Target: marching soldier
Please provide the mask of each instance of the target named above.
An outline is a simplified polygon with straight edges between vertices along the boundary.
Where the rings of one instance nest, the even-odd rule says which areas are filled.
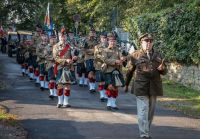
[[[42,42],[41,35],[42,30],[41,29],[38,25],[36,28],[36,33],[33,37],[35,51],[34,49],[33,54],[33,61],[34,73],[34,77],[36,81],[35,83],[36,85],[40,83],[39,77],[40,73],[39,66],[37,60],[37,52],[36,51],[39,46],[41,43]]]
[[[105,85],[106,93],[108,98],[107,103],[107,109],[110,110],[115,109],[113,110],[118,110],[118,108],[116,104],[116,99],[118,96],[118,87],[120,87],[124,86],[124,81],[123,76],[121,73],[122,64],[125,59],[122,57],[121,53],[117,47],[116,44],[116,39],[114,36],[109,38],[109,43],[108,47],[104,49],[103,55],[102,58],[104,63],[102,67],[103,72],[104,70],[105,76]]]
[[[78,52],[77,43],[74,37],[74,33],[72,32],[68,32],[68,36],[67,40],[71,48],[71,52],[72,56],[78,56]],[[71,70],[71,73],[75,80],[74,81],[72,84],[74,85],[77,84],[75,72],[76,63],[73,63],[73,65],[70,70]]]
[[[139,38],[140,46],[141,44],[141,49],[136,51],[131,54],[131,57],[129,69],[126,76],[127,76],[125,91],[128,91],[128,87],[134,72],[134,77],[133,92],[136,96],[137,105],[138,121],[139,130],[141,139],[150,139],[150,128],[153,118],[155,108],[156,104],[156,100],[157,96],[161,96],[163,95],[162,84],[161,75],[165,75],[167,71],[167,69],[163,58],[159,52],[153,48],[153,38],[151,34],[146,33]]]
[[[102,70],[102,66],[104,63],[102,59],[102,56],[104,51],[103,51],[107,46],[108,45],[107,42],[106,34],[101,34],[100,37],[100,44],[99,44],[95,46],[94,57],[94,62],[95,70],[96,70],[95,72],[96,82],[100,83],[98,85],[98,90],[100,94],[100,100],[103,102],[107,100],[107,96],[106,96],[104,87],[105,83],[104,74]]]
[[[46,87],[45,82],[45,58],[44,53],[45,47],[46,47],[48,43],[48,39],[46,35],[44,34],[42,34],[41,39],[42,37],[42,41],[40,45],[36,48],[37,60],[39,66],[40,76],[39,74],[40,85],[40,89],[43,91],[45,88]]]
[[[94,48],[97,44],[97,41],[95,39],[95,35],[96,35],[94,31],[91,30],[89,34],[89,38],[86,40],[85,45],[84,51],[86,68],[86,71],[88,75],[89,85],[89,89],[90,93],[94,93],[95,91],[96,86],[95,85],[95,76],[94,71],[95,73],[95,68],[93,63],[94,59]]]
[[[71,107],[70,103],[69,105],[70,90],[70,86],[71,84],[74,80],[73,76],[71,74],[70,70],[72,65],[75,60],[77,60],[77,57],[75,56],[72,57],[71,53],[71,49],[68,43],[66,43],[66,35],[62,35],[61,38],[60,42],[56,44],[53,48],[54,50],[53,49],[54,54],[52,55],[56,56],[54,58],[58,65],[57,68],[58,72],[56,77],[56,81],[58,85],[57,88],[58,102],[57,107],[60,108],[61,106],[66,107]]]
[[[80,40],[78,46],[79,44],[79,53],[77,61],[76,60],[77,66],[77,72],[79,79],[79,85],[80,87],[87,86],[87,82],[88,82],[86,74],[86,70],[84,60],[85,55],[84,54],[84,50],[82,45],[85,45],[81,43],[83,43],[82,40]],[[81,37],[80,39],[82,39]]]
[[[48,74],[47,78],[48,82],[49,80],[48,87],[50,91],[50,93],[49,98],[53,99],[55,95],[56,96],[57,96],[56,91],[56,83],[54,73],[54,67],[53,67],[55,63],[54,61],[53,54],[53,47],[55,44],[57,40],[56,36],[52,36],[54,35],[50,36],[50,42],[45,49],[44,53],[45,57],[45,61],[46,65],[45,69]]]

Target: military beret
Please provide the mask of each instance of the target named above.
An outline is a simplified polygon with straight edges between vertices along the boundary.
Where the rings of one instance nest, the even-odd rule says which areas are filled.
[[[144,34],[143,34],[139,37],[139,41],[141,41],[141,39],[145,39],[144,38],[153,40],[153,36],[151,34],[147,33]]]
[[[110,32],[110,33],[107,34],[107,37],[115,37],[115,35],[114,34]]]
[[[111,41],[116,40],[116,37],[115,36],[111,36],[107,39],[110,41],[113,40]]]
[[[107,37],[107,34],[106,33],[102,33],[101,32],[100,37]]]
[[[94,30],[90,30],[89,35],[90,36],[95,36],[95,32],[96,33]]]

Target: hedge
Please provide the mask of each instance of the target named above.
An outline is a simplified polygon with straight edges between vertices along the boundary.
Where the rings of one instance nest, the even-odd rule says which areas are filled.
[[[180,4],[182,5],[177,5],[172,8],[156,13],[141,14],[140,16],[129,18],[129,25],[128,29],[130,32],[133,40],[138,44],[137,39],[139,35],[146,32],[154,34],[155,38],[154,47],[157,47],[161,51],[162,51],[165,56],[167,60],[186,64],[191,65],[195,64],[200,65],[200,8],[199,4],[193,5],[195,4]]]

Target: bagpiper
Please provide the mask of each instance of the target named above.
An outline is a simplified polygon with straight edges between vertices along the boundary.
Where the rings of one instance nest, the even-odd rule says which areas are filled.
[[[102,56],[103,56],[104,50],[108,45],[107,39],[107,35],[104,33],[103,32],[100,36],[100,42],[99,44],[95,46],[94,55],[94,61],[95,71],[96,69],[95,74],[95,78],[97,83],[98,81],[98,90],[100,94],[100,100],[103,102],[107,100],[107,95],[105,93],[105,87],[104,89],[105,81],[104,72],[102,70],[102,66],[104,63]]]
[[[46,47],[48,43],[48,38],[46,34],[45,36],[44,32],[41,36],[42,41],[41,44],[40,43],[36,49],[37,59],[37,60],[39,67],[40,74],[39,77],[40,85],[40,89],[43,91],[46,87],[46,85],[48,89],[48,85],[45,80],[46,75],[45,70],[45,58],[44,53],[45,47]]]
[[[91,30],[89,33],[89,39],[88,37],[85,43],[84,51],[85,59],[86,71],[88,76],[89,84],[89,89],[90,93],[92,93],[96,92],[95,77],[95,72],[94,74],[95,70],[94,63],[93,64],[94,60],[94,47],[98,44],[95,38],[96,34],[94,30]]]
[[[53,47],[56,43],[57,39],[55,35],[51,35],[53,36],[50,36],[49,43],[47,46],[46,48],[45,46],[45,51],[44,51],[46,67],[45,68],[46,72],[48,73],[47,80],[49,82],[48,84],[49,92],[50,90],[49,98],[53,99],[56,95],[57,97],[56,90],[56,84],[54,72],[54,65],[55,63],[53,55]]]
[[[77,60],[77,57],[75,56],[72,57],[71,53],[71,49],[69,44],[67,43],[66,38],[67,40],[66,35],[62,34],[61,39],[60,37],[60,42],[56,44],[53,48],[55,62],[57,63],[57,72],[58,70],[56,77],[57,88],[58,102],[57,106],[58,108],[65,107],[71,107],[70,103],[69,105],[70,90],[70,86],[74,79],[70,71],[71,67],[72,66],[74,61]]]
[[[102,68],[105,74],[105,83],[106,93],[108,98],[107,103],[107,109],[110,110],[115,109],[113,110],[118,110],[118,108],[116,104],[116,99],[118,96],[118,87],[120,87],[124,86],[124,79],[122,73],[121,75],[122,65],[123,61],[125,60],[122,55],[119,49],[117,48],[116,43],[116,39],[114,36],[109,38],[109,43],[108,47],[104,49],[103,56],[102,56],[104,64],[103,64]]]

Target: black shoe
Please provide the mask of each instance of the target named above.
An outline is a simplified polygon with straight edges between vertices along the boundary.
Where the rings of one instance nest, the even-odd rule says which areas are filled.
[[[106,99],[105,98],[101,98],[100,101],[102,102],[106,102]]]
[[[33,80],[33,78],[30,78],[30,80]]]
[[[84,85],[82,86],[87,87],[89,86],[84,84]]]
[[[96,90],[94,89],[92,89],[93,93],[96,93]]]
[[[62,104],[57,104],[57,108],[61,108],[62,106]]]
[[[22,76],[25,76],[25,74],[26,73],[22,72]]]
[[[119,109],[118,107],[112,107],[112,109],[116,110],[120,110]]]
[[[93,94],[93,90],[89,90],[90,93]]]
[[[44,91],[44,88],[42,87],[39,88],[41,89],[39,90]]]
[[[69,104],[65,105],[63,105],[64,108],[68,108],[72,106]]]
[[[107,110],[112,110],[111,106],[107,106]]]
[[[79,87],[84,87],[84,85],[83,84],[79,84]]]
[[[153,139],[150,137],[141,137],[141,139]]]
[[[54,96],[50,95],[49,98],[53,100],[54,98]]]

